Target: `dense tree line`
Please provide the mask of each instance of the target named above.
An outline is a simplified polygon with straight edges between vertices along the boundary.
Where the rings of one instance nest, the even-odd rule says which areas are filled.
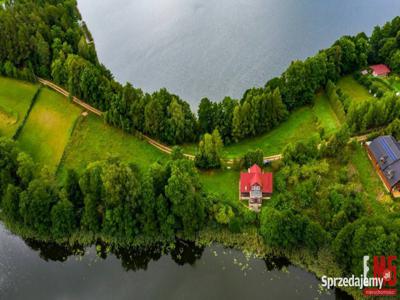
[[[23,0],[7,1],[0,8],[0,46],[0,73],[4,75],[34,81],[36,75],[50,79],[66,88],[74,95],[81,98],[100,109],[106,111],[106,121],[131,133],[138,131],[169,144],[177,144],[196,141],[204,134],[218,130],[225,144],[263,133],[276,126],[287,117],[287,112],[303,105],[312,104],[315,92],[329,81],[335,82],[341,75],[350,73],[373,62],[386,62],[395,70],[399,68],[399,30],[400,18],[396,18],[382,27],[376,27],[370,38],[362,33],[355,36],[344,36],[334,43],[332,47],[322,50],[318,54],[303,61],[294,61],[282,75],[269,81],[264,87],[249,89],[239,101],[228,97],[217,103],[204,98],[199,105],[197,120],[186,102],[164,89],[150,94],[146,93],[127,84],[123,86],[114,80],[111,72],[98,61],[95,48],[88,30],[81,17],[77,8],[76,0],[54,0],[42,1]]]
[[[349,142],[349,131],[346,127],[335,135],[325,140],[312,140],[300,142],[294,145],[288,145],[284,153],[284,159],[274,174],[274,196],[263,209],[260,216],[260,233],[266,244],[274,248],[287,251],[283,253],[295,253],[301,250],[305,250],[314,258],[322,253],[325,266],[325,272],[331,272],[334,268],[343,276],[351,276],[351,274],[362,274],[362,260],[364,255],[375,256],[400,255],[399,241],[400,233],[398,207],[391,212],[372,212],[366,203],[371,195],[367,195],[361,184],[358,174],[351,166],[350,158],[355,148],[360,146],[353,142]],[[396,119],[388,130],[398,131],[400,127]]]
[[[64,240],[79,232],[95,236],[101,236],[113,241],[125,243],[143,240],[150,242],[173,240],[177,234],[184,237],[191,238],[206,225],[227,226],[238,232],[247,224],[254,223],[255,218],[249,215],[241,205],[232,205],[231,201],[225,200],[218,195],[207,195],[201,186],[198,173],[192,161],[184,158],[181,149],[175,148],[171,160],[163,165],[155,163],[145,171],[141,171],[134,165],[122,163],[117,157],[89,164],[83,174],[79,175],[74,170],[68,170],[61,186],[56,178],[46,168],[40,169],[28,155],[18,150],[16,142],[5,138],[0,138],[0,201],[1,215],[3,220],[20,228],[28,230],[37,238],[53,238],[57,240]]]
[[[100,110],[106,111],[106,121],[131,133],[138,131],[142,132],[169,144],[177,144],[196,141],[197,135],[197,121],[188,104],[176,96],[163,89],[150,95],[134,88],[129,84],[123,86],[114,80],[111,72],[98,61],[94,44],[89,42],[91,38],[86,26],[82,21],[75,0],[57,0],[43,1],[20,0],[16,1],[5,1],[5,6],[0,6],[0,27],[2,31],[0,35],[0,74],[31,81],[36,81],[35,75],[50,79],[69,90],[73,95],[83,99]]]
[[[67,173],[65,183],[60,188],[54,176],[44,169],[38,173],[37,168],[31,158],[17,149],[15,142],[1,138],[0,143],[1,163],[0,190],[2,196],[1,205],[5,219],[31,229],[39,237],[53,237],[57,239],[66,238],[78,230],[95,235],[99,234],[121,240],[133,240],[138,237],[172,239],[178,231],[185,236],[192,236],[205,224],[207,215],[206,198],[199,181],[198,175],[191,161],[184,159],[174,160],[165,165],[153,164],[148,171],[142,173],[136,166],[125,164],[114,158],[90,164],[80,177],[73,170]]]
[[[227,144],[241,140],[247,137],[255,136],[268,131],[275,127],[287,118],[288,113],[285,105],[284,105],[278,88],[272,91],[268,88],[256,88],[248,90],[241,101],[225,98],[221,103],[214,103],[206,98],[202,99],[198,111],[198,117],[200,129],[202,133],[210,133],[216,129],[220,132],[224,143]]]
[[[349,109],[347,117],[347,122],[352,132],[361,132],[365,131],[369,129],[380,127],[388,124],[400,116],[400,98],[393,93],[387,93],[381,98],[373,99],[369,99],[362,102],[352,104]]]

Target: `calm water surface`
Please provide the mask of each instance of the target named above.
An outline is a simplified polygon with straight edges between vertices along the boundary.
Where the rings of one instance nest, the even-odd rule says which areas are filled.
[[[147,91],[153,91],[165,87],[189,101],[194,110],[202,97],[206,96],[214,100],[220,100],[226,95],[240,97],[247,88],[263,84],[269,79],[282,73],[292,60],[305,58],[330,45],[339,37],[345,34],[355,34],[361,31],[370,33],[375,25],[384,23],[400,13],[400,1],[396,0],[100,0],[77,0],[80,10],[94,37],[100,59],[115,75],[122,82],[129,81]]]
[[[272,77],[280,74],[293,59],[302,59],[331,44],[338,36],[365,31],[370,34],[373,25],[382,24],[400,13],[400,0],[168,0],[78,0],[80,10],[95,39],[100,60],[112,70],[118,80],[129,81],[147,91],[166,87],[190,102],[194,109],[203,95],[217,101],[226,95],[238,97],[249,87],[262,84]],[[291,265],[283,259],[261,259],[247,258],[239,252],[216,245],[205,249],[181,242],[175,252],[163,254],[157,249],[145,252],[130,250],[113,251],[108,255],[97,256],[95,246],[84,249],[68,249],[54,245],[25,241],[11,234],[0,225],[0,299],[236,299],[283,299],[344,299],[343,293],[321,291],[315,276]]]
[[[321,290],[317,279],[313,275],[291,265],[284,259],[272,259],[264,260],[245,257],[242,253],[216,245],[208,248],[200,248],[185,242],[180,242],[175,250],[163,255],[159,249],[144,252],[131,250],[113,250],[111,254],[96,255],[96,246],[84,249],[68,249],[55,245],[38,243],[33,241],[25,241],[11,234],[0,225],[0,299],[36,299],[40,300],[67,299],[164,299],[241,299],[268,299],[297,299],[301,300],[320,299],[346,299],[340,292]]]

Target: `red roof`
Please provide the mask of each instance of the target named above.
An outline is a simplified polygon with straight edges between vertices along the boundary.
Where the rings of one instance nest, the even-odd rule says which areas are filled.
[[[260,167],[256,164],[253,165],[253,166],[249,168],[248,172],[251,173],[260,173],[260,175],[262,171]]]
[[[384,64],[377,64],[379,65],[374,65],[370,66],[371,69],[373,73],[373,75],[380,76],[389,74],[391,71],[389,67]]]
[[[250,169],[249,167],[248,173],[241,173],[240,178],[240,192],[243,193],[250,192],[252,186],[256,185],[256,184],[261,186],[263,194],[264,193],[272,194],[273,188],[273,178],[272,173],[262,173],[262,172],[261,168],[257,165],[253,165]]]

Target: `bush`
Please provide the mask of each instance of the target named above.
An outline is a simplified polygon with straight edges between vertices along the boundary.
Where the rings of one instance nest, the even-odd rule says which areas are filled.
[[[255,164],[259,165],[260,167],[263,166],[263,160],[264,154],[262,150],[258,149],[254,150],[251,150],[246,153],[241,159],[241,161],[240,163],[241,169],[248,168]]]

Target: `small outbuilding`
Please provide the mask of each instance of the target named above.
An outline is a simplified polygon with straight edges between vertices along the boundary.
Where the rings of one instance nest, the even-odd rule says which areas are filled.
[[[389,75],[391,71],[389,67],[387,65],[383,64],[376,64],[378,65],[374,65],[370,66],[371,72],[372,70],[372,75],[376,77],[381,77]]]
[[[388,136],[381,136],[377,138],[370,142],[366,142],[366,147],[370,158],[372,162],[387,190],[395,197],[400,197],[400,145],[393,136],[386,135]]]
[[[258,212],[262,205],[263,199],[268,199],[272,196],[273,188],[273,178],[272,173],[266,172],[265,174],[259,166],[255,164],[244,173],[241,173],[240,177],[239,188],[240,200],[248,201],[249,208],[253,210]]]

